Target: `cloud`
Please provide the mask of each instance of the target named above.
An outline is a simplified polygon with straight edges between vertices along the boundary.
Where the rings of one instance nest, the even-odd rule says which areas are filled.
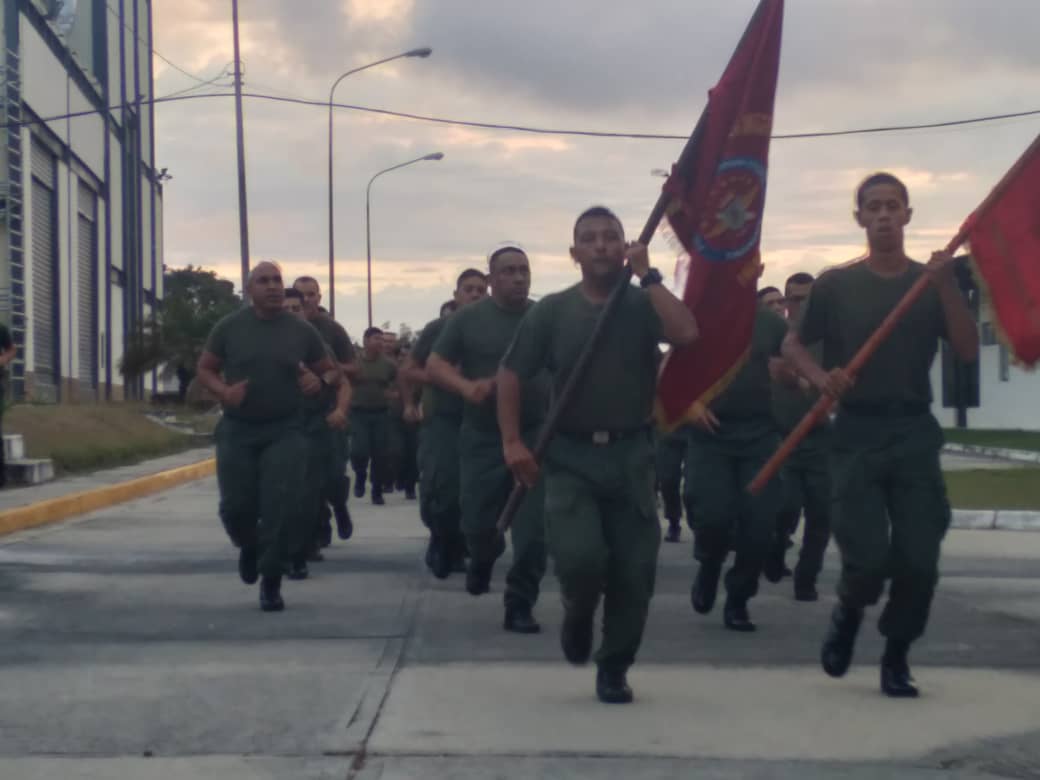
[[[432,58],[400,60],[352,75],[336,91],[341,102],[513,124],[679,133],[689,132],[756,2],[706,3],[660,0],[623,4],[589,0],[528,0],[523,4],[489,0],[252,0],[241,8],[247,84],[251,89],[323,99],[340,72],[418,46],[433,46]],[[538,135],[446,126],[337,109],[335,116],[337,310],[352,331],[364,324],[365,188],[374,172],[439,149],[446,159],[393,172],[375,182],[370,206],[377,311],[417,327],[432,316],[462,267],[482,264],[487,248],[506,238],[523,241],[534,257],[536,290],[543,292],[577,279],[567,253],[573,217],[590,204],[603,202],[618,211],[630,234],[638,233],[661,188],[650,169],[670,166],[683,143]],[[1027,0],[984,4],[973,0],[794,0],[788,2],[775,128],[781,132],[902,124],[1033,108],[1040,65],[1034,32],[1040,28],[1040,4]],[[908,181],[915,210],[907,248],[918,257],[943,244],[1040,128],[1036,118],[949,129],[773,142],[763,244],[767,284],[781,282],[791,270],[815,270],[861,253],[863,236],[851,218],[853,188],[865,173],[891,169]],[[245,106],[252,254],[284,260],[288,275],[309,272],[325,282],[328,247],[326,217],[327,111],[323,108],[247,100]],[[165,188],[165,244],[168,263],[193,262],[238,277],[238,226],[232,101],[216,98],[157,106],[159,163],[176,177]],[[200,76],[216,74],[231,58],[230,9],[206,0],[154,0],[156,48]],[[159,93],[192,86],[192,81],[156,60]],[[675,251],[655,240],[651,255],[664,271],[674,263]]]

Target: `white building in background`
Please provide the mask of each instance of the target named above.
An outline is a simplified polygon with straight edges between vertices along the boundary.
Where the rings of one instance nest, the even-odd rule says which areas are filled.
[[[12,368],[9,393],[16,398],[72,402],[140,397],[158,388],[155,375],[126,388],[118,369],[126,335],[148,316],[162,295],[162,186],[154,166],[151,0],[4,0],[0,31],[4,46],[0,127],[0,320],[9,326],[19,350]]]
[[[1008,350],[997,338],[988,307],[983,305],[980,312],[980,354],[978,370],[979,407],[966,409],[967,427],[971,429],[1009,429],[1040,430],[1040,372],[1025,370],[1013,364]],[[932,384],[935,400],[933,411],[943,428],[957,428],[957,410],[944,404],[943,357],[940,353],[932,368]]]

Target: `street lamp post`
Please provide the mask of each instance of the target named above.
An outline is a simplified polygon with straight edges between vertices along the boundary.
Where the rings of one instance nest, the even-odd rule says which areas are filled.
[[[373,175],[366,188],[366,241],[367,263],[367,297],[368,327],[372,327],[373,322],[371,241],[370,220],[370,195],[373,182],[381,175],[423,161],[440,161],[444,156],[442,152],[436,152],[395,165],[380,171]]]
[[[432,49],[428,47],[415,49],[390,57],[382,59],[348,71],[339,76],[330,89],[329,97],[328,134],[328,252],[329,282],[328,289],[330,314],[334,317],[335,313],[334,253],[334,216],[333,119],[334,106],[333,102],[335,90],[343,79],[358,72],[398,59],[408,57],[426,58],[432,54]]]

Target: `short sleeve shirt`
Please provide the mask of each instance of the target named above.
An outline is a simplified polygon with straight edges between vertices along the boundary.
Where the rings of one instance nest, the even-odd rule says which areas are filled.
[[[830,270],[821,275],[813,285],[799,325],[799,339],[806,345],[822,340],[824,368],[845,367],[859,349],[878,328],[887,315],[926,271],[923,264],[912,261],[906,272],[899,277],[884,277],[873,272],[864,261]],[[843,405],[916,402],[931,403],[930,369],[941,338],[946,338],[945,316],[936,290],[930,286],[904,316],[859,373],[853,386],[843,399]]]
[[[355,351],[349,337],[343,327],[329,316],[320,312],[317,317],[310,321],[331,349],[336,361],[340,363],[349,363],[355,361]]]
[[[499,366],[531,304],[518,311],[503,308],[493,298],[489,297],[464,307],[448,318],[433,347],[433,352],[459,369],[467,380],[478,380],[495,376]],[[538,425],[545,417],[546,397],[543,380],[536,378],[524,390],[520,425],[525,429]],[[496,399],[494,394],[483,403],[478,405],[465,403],[464,422],[481,431],[498,431]]]
[[[388,410],[389,402],[387,394],[391,384],[396,378],[397,372],[396,365],[384,356],[380,355],[373,359],[369,359],[362,353],[357,363],[358,374],[352,381],[351,408],[372,411]]]
[[[771,377],[769,371],[769,359],[780,355],[783,340],[787,332],[787,323],[781,316],[759,305],[756,309],[749,356],[732,382],[715,401],[710,404],[712,411],[720,418],[772,417]]]
[[[221,360],[225,380],[229,385],[248,380],[245,398],[240,407],[225,409],[225,414],[231,418],[253,421],[268,421],[282,419],[299,413],[303,410],[304,397],[298,386],[299,364],[312,365],[321,361],[326,355],[325,346],[318,332],[309,324],[288,313],[280,313],[269,319],[259,318],[251,307],[245,307],[219,320],[210,333],[205,349]]]
[[[422,399],[424,418],[428,418],[432,415],[442,416],[457,420],[461,420],[464,410],[463,400],[459,396],[431,383],[423,387]],[[444,327],[447,318],[442,317],[428,323],[423,329],[411,353],[417,365],[424,368],[436,341]]]
[[[654,404],[657,368],[660,358],[659,345],[663,340],[663,325],[646,292],[631,285],[624,293],[615,316],[608,324],[602,340],[575,395],[561,414],[559,430],[564,433],[582,434],[605,430],[633,431],[650,424]],[[514,342],[502,364],[526,381],[546,369],[551,377],[553,396],[559,395],[579,355],[590,338],[604,305],[589,302],[579,285],[545,296],[532,309],[521,325]]]

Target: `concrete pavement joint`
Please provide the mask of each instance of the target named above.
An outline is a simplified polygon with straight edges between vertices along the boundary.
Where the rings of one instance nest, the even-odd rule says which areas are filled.
[[[401,638],[388,642],[374,672],[370,675],[360,698],[359,704],[348,723],[348,727],[359,721],[373,687],[374,682],[378,681],[382,690],[367,728],[352,761],[345,780],[355,780],[364,769],[367,757],[367,749],[389,697],[395,679],[402,666],[403,660],[412,640],[427,590],[424,586],[428,579],[424,567],[421,563],[417,574],[412,580],[408,592],[402,600],[398,614],[406,617],[405,624],[406,628]],[[391,668],[387,671],[386,666],[392,656],[393,660]],[[395,652],[389,653],[391,646],[396,646]]]

